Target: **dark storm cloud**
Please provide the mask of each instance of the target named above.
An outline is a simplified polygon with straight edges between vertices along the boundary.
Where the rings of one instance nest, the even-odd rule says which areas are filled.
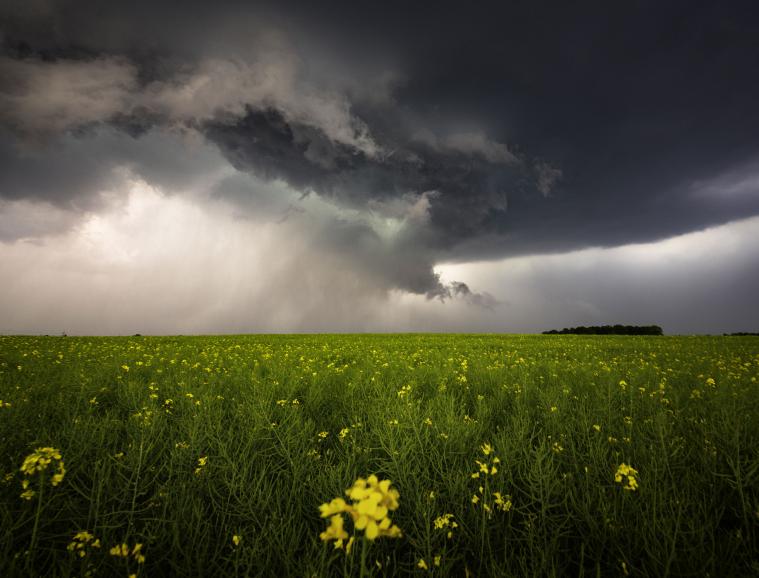
[[[506,211],[508,195],[529,188],[529,175],[514,156],[484,139],[452,140],[440,145],[409,137],[405,142],[379,142],[382,151],[371,156],[350,146],[334,142],[319,129],[288,121],[277,110],[251,111],[236,123],[208,123],[202,130],[210,140],[216,143],[235,167],[272,179],[281,179],[304,191],[313,191],[350,208],[381,207],[383,203],[412,194],[432,193],[429,209],[431,232],[444,247],[484,229],[490,217]],[[496,149],[490,152],[488,145]]]
[[[362,5],[331,3],[316,11],[261,3],[101,3],[40,1],[8,2],[2,10],[0,121],[7,128],[0,143],[0,198],[39,199],[91,209],[116,169],[127,166],[151,182],[175,184],[161,169],[173,156],[149,145],[164,131],[200,133],[237,169],[263,179],[280,180],[304,194],[313,192],[338,207],[404,223],[404,229],[389,243],[364,222],[336,228],[323,241],[358,265],[370,257],[390,285],[438,297],[467,296],[468,288],[441,285],[431,269],[440,260],[489,258],[654,240],[759,213],[759,141],[759,46],[754,9],[738,3],[636,4],[632,5],[517,2],[461,8],[460,4]],[[135,146],[99,146],[103,127],[125,133]],[[244,203],[248,188],[216,185],[215,194]],[[18,142],[45,152],[19,153]],[[723,182],[742,194],[721,195]]]

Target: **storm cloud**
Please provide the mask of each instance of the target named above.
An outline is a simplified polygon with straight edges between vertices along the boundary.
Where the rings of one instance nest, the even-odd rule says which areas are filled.
[[[629,7],[510,3],[497,8],[472,6],[463,14],[459,5],[360,7],[337,3],[307,11],[271,3],[136,2],[127,4],[37,0],[23,3],[10,0],[0,10],[0,243],[46,245],[91,229],[96,219],[129,211],[136,190],[151,189],[158,198],[192,204],[222,228],[273,230],[267,253],[291,267],[274,286],[308,287],[301,279],[313,274],[311,294],[340,294],[347,283],[354,301],[365,303],[400,291],[445,305],[488,311],[506,309],[513,299],[490,287],[487,292],[469,280],[441,277],[439,264],[488,261],[650,243],[759,215],[759,82],[752,72],[759,64],[751,6],[691,3],[686,9],[640,4]],[[258,258],[252,248],[237,247],[229,262]],[[268,278],[277,265],[261,263],[262,277]],[[288,327],[319,326],[290,320]]]

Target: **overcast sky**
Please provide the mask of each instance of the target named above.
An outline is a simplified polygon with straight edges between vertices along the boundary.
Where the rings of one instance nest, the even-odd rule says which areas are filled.
[[[281,2],[207,2],[4,0],[0,16],[0,332],[95,334],[329,331],[468,331],[531,332],[582,324],[660,324],[668,334],[759,331],[759,13],[753,2],[621,3],[512,2],[484,3],[321,3],[296,10]]]

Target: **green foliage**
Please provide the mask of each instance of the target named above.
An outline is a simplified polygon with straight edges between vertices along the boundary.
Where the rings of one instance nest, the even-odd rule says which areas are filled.
[[[163,576],[282,575],[313,576],[430,574],[460,576],[693,575],[744,576],[759,572],[759,338],[418,335],[281,336],[85,338],[0,337],[0,576]],[[319,539],[326,526],[318,508],[370,474],[391,480],[400,500],[391,520],[402,530],[402,538],[376,540],[347,552]],[[45,491],[23,500],[21,463],[38,448],[56,448],[65,463],[65,477],[56,485],[34,478],[32,489]]]

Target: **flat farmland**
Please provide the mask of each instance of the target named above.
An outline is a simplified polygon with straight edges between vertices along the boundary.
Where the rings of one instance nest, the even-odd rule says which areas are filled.
[[[759,338],[388,334],[159,337],[0,337],[0,576],[384,576],[407,575],[494,576],[742,576],[759,575]]]

